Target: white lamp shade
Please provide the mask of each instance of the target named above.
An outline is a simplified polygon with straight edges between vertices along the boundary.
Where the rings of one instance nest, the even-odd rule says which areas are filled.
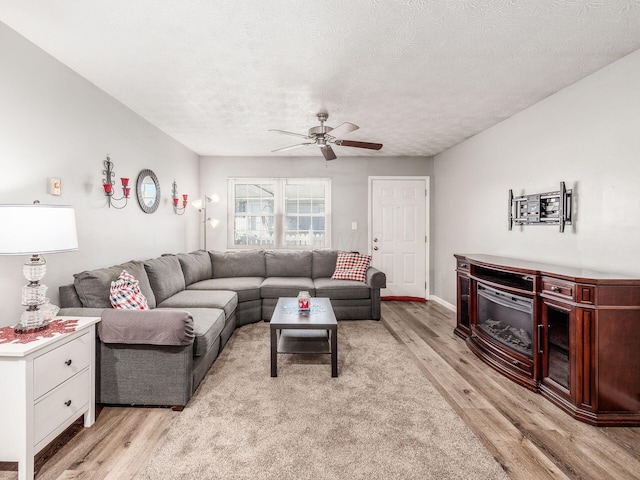
[[[26,255],[52,253],[72,251],[78,249],[78,244],[74,209],[70,206],[31,204],[27,205],[0,205],[0,255]]]

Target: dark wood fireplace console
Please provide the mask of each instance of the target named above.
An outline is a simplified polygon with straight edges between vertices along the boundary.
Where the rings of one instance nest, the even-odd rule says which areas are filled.
[[[457,323],[455,333],[466,340],[471,350],[489,365],[510,379],[542,395],[578,420],[597,426],[640,426],[640,280],[618,275],[550,265],[509,258],[484,255],[456,255],[457,299]]]

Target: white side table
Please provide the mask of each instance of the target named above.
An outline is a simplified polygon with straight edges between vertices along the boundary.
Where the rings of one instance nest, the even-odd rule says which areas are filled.
[[[59,333],[24,344],[10,343],[0,343],[0,461],[18,462],[18,480],[32,480],[34,475],[34,456],[78,418],[84,414],[84,426],[89,428],[95,421],[95,324],[100,321],[100,317],[57,317],[56,320],[78,320],[75,332]],[[44,335],[50,334],[53,329],[40,332]]]

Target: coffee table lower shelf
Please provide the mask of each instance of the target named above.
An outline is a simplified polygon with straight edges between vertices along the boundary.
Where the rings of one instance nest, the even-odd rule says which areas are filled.
[[[329,332],[321,330],[282,330],[278,342],[277,353],[284,354],[331,354]]]

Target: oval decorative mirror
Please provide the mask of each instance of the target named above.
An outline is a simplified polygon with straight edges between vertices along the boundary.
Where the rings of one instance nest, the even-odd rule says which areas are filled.
[[[160,202],[160,187],[158,179],[155,173],[148,169],[144,169],[139,174],[137,179],[136,188],[138,202],[142,210],[146,213],[150,214],[156,211]]]

